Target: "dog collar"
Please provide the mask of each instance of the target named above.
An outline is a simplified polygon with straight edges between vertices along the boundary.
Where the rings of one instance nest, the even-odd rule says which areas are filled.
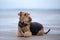
[[[22,28],[28,25],[29,24],[27,24],[23,22],[19,21],[18,26],[20,26]]]

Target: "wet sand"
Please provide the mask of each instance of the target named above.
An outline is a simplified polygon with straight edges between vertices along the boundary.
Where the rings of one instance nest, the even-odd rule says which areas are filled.
[[[42,36],[34,36],[26,38],[22,37],[18,37],[16,36],[17,32],[18,22],[18,14],[17,16],[18,11],[0,11],[0,40],[60,40],[60,11],[29,11],[31,12],[31,16],[34,22],[35,21],[41,23],[44,27],[45,33],[50,27],[51,31],[46,35]]]

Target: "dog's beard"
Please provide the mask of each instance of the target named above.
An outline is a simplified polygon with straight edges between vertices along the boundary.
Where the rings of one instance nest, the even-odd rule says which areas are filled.
[[[18,25],[22,28],[28,25],[29,24],[27,24],[23,22],[19,22]]]

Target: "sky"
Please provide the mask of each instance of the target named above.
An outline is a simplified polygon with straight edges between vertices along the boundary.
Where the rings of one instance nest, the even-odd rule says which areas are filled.
[[[60,0],[0,0],[0,9],[60,9]]]

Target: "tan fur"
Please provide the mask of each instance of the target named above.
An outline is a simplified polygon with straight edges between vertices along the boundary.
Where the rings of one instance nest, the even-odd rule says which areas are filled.
[[[18,25],[18,31],[17,35],[18,37],[22,37],[23,35],[21,31],[22,31],[20,27]]]
[[[25,37],[29,37],[33,35],[32,34],[30,31],[30,27],[29,29],[30,26],[29,25],[23,28],[22,29],[24,33],[25,31],[24,35]],[[29,27],[28,28],[28,26],[29,26]]]
[[[24,36],[27,37],[33,36],[31,35],[33,34],[29,31],[25,32]]]
[[[24,32],[30,31],[30,29],[27,25],[26,27],[23,27],[22,30]]]
[[[38,31],[37,35],[43,36],[44,34],[44,29],[40,29],[42,30]]]
[[[18,25],[18,31],[17,36],[20,37],[22,36],[27,37],[32,36],[32,33],[30,31],[30,25],[25,26],[27,27],[20,28]],[[30,24],[31,20],[30,22],[29,20],[30,15],[29,17],[30,14],[27,12],[20,12],[18,13],[19,17],[19,21],[23,22],[27,24]],[[23,30],[24,33],[22,33]]]

